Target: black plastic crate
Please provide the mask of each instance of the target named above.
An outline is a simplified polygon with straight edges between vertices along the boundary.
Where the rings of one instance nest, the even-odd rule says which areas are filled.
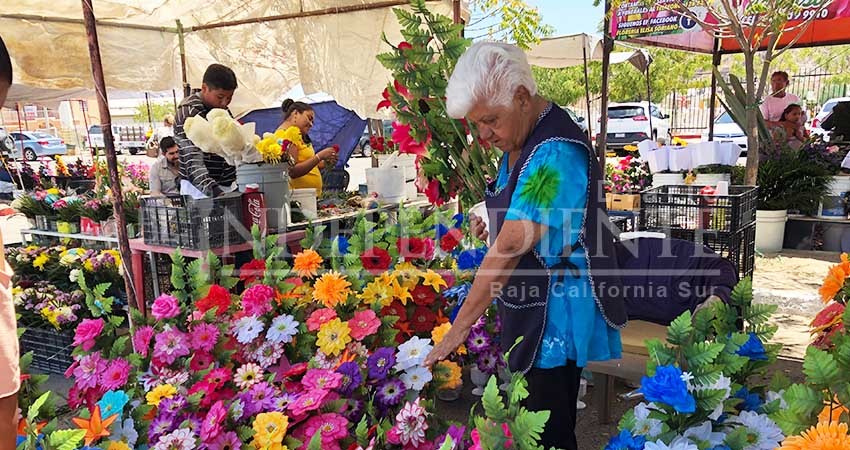
[[[19,341],[21,354],[33,352],[33,359],[30,368],[37,371],[50,374],[64,374],[73,362],[72,354],[73,348],[73,331],[69,330],[60,332],[54,329],[34,328],[22,325],[26,329]]]
[[[709,230],[724,233],[735,233],[755,223],[757,199],[757,187],[749,186],[729,186],[729,195],[701,195],[700,192],[705,186],[681,185],[668,185],[646,190],[641,195],[641,204],[640,225],[641,229],[654,230],[662,229]]]
[[[658,229],[652,229],[647,231],[664,231],[672,238],[684,240],[705,245],[734,264],[739,275],[739,279],[753,275],[755,263],[755,224],[752,224],[734,233],[721,232],[713,230]]]
[[[171,275],[172,263],[170,255],[155,253],[145,253],[144,258],[143,267],[145,299],[155,299],[158,295],[171,292],[173,288],[171,284]],[[153,258],[153,264],[151,264],[151,258]],[[156,289],[154,284],[156,279]]]
[[[189,197],[177,196],[158,197],[148,196],[140,198],[143,237],[146,244],[199,250],[200,249],[219,248],[228,245],[245,243],[245,229],[242,223],[242,193],[233,193],[210,199],[193,199]]]

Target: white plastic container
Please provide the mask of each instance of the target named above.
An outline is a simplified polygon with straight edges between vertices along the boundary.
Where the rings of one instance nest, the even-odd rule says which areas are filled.
[[[783,247],[784,236],[787,219],[787,210],[774,211],[762,210],[756,210],[756,227],[755,246],[757,251],[767,254],[776,253],[780,252]]]
[[[314,220],[318,218],[317,195],[315,188],[304,188],[300,189],[292,189],[291,200],[297,202],[301,205],[301,213],[309,220]]]
[[[405,169],[398,167],[381,167],[377,168],[366,168],[366,179],[369,193],[377,193],[380,200],[389,203],[399,203],[405,201],[407,197],[407,190],[405,178]]]
[[[719,174],[697,174],[697,175],[693,184],[697,186],[710,186],[715,187],[721,182],[731,183],[731,174],[725,173]]]
[[[667,185],[684,185],[684,177],[682,173],[656,173],[652,175],[652,187],[654,188]]]
[[[819,205],[817,217],[821,219],[842,219],[845,217],[844,208],[844,202],[843,198],[850,190],[850,176],[834,176],[830,183],[829,192]]]

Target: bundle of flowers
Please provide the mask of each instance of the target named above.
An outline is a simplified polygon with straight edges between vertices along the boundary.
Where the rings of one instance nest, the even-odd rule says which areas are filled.
[[[477,133],[466,121],[450,119],[446,111],[446,84],[457,61],[471,41],[462,37],[463,26],[454,24],[451,18],[430,12],[422,0],[411,1],[411,9],[394,9],[406,41],[395,45],[387,41],[392,50],[378,56],[378,60],[393,74],[394,82],[387,86],[377,109],[389,107],[398,119],[393,124],[392,138],[401,153],[417,154],[417,167],[419,172],[418,187],[433,204],[443,204],[458,196],[465,204],[472,205],[483,199],[487,180],[496,177],[495,153],[490,151],[490,145],[478,138]]]
[[[625,194],[639,192],[645,189],[651,182],[651,176],[648,164],[635,157],[629,155],[620,160],[607,174],[609,174],[608,183],[606,183],[607,191],[618,194]]]
[[[55,158],[56,169],[55,167],[56,176],[65,177],[70,177],[71,175],[67,167],[63,161],[61,155],[56,155]]]
[[[47,216],[53,214],[52,208],[43,199],[39,199],[32,193],[26,193],[14,200],[11,205],[13,208],[30,219],[34,219],[37,216]]]
[[[85,296],[81,290],[73,290],[68,292],[61,290],[56,286],[46,281],[37,281],[33,283],[26,282],[18,284],[13,291],[13,298],[22,323],[30,327],[43,328],[53,327],[57,330],[72,329],[76,326],[80,319],[79,313],[87,311],[84,304]]]
[[[122,279],[121,259],[118,251],[114,249],[98,250],[75,247],[70,248],[63,246],[42,247],[33,245],[25,247],[11,248],[7,251],[7,260],[15,272],[15,277],[14,281],[16,286],[25,286],[39,280],[47,281],[61,290],[70,292],[77,286],[79,276],[84,275],[94,284],[113,283],[110,293],[117,293]]]
[[[60,222],[67,222],[71,223],[75,222],[79,222],[83,205],[83,201],[82,198],[75,196],[68,196],[55,201],[52,205],[54,214]]]
[[[134,186],[144,191],[149,191],[149,173],[150,169],[149,165],[144,162],[139,161],[137,162],[129,163],[124,168],[124,172]]]
[[[719,303],[698,311],[694,316],[687,312],[672,322],[668,329],[668,343],[655,340],[647,342],[649,354],[653,356],[647,364],[647,375],[642,379],[640,391],[646,400],[625,414],[620,423],[620,433],[611,439],[605,449],[665,449],[696,450],[700,449],[769,450],[777,448],[784,438],[783,431],[771,416],[785,408],[788,394],[783,388],[786,381],[777,376],[769,387],[754,384],[777,358],[781,346],[766,343],[776,331],[776,326],[768,324],[775,305],[752,305],[752,283],[746,278],[733,291],[729,304]],[[737,330],[738,310],[743,318],[744,329]]]
[[[81,216],[92,220],[99,223],[108,220],[113,214],[113,207],[111,203],[100,199],[95,198],[86,201],[83,205],[81,212]]]
[[[221,109],[213,109],[205,117],[195,116],[187,119],[184,125],[186,136],[201,149],[206,152],[218,155],[225,159],[230,165],[239,165],[246,150],[252,149],[257,141],[254,133],[255,127],[254,123],[241,124],[233,118],[227,110]]]
[[[372,150],[372,154],[390,154],[396,151],[396,145],[392,139],[386,139],[382,136],[370,136],[369,143]],[[386,95],[389,96],[388,91],[385,91]],[[388,106],[392,106],[389,103]]]

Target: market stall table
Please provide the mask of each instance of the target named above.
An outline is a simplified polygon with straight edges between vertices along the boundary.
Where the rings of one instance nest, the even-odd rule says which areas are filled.
[[[72,234],[49,231],[34,229],[25,229],[20,231],[24,243],[30,242],[32,236],[43,236],[84,241],[91,241],[113,243],[117,244],[118,240],[117,237],[111,236],[97,236],[81,234]],[[30,236],[29,240],[27,236]]]

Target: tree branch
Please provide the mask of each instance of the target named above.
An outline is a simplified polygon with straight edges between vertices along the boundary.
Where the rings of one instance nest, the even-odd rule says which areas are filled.
[[[814,21],[819,14],[831,4],[832,0],[824,0],[819,9],[802,23],[787,30],[783,29],[780,34],[796,29],[800,29],[797,35],[786,45],[781,49],[776,52],[773,56],[774,59],[779,57],[796,44],[805,32],[807,27]]]

